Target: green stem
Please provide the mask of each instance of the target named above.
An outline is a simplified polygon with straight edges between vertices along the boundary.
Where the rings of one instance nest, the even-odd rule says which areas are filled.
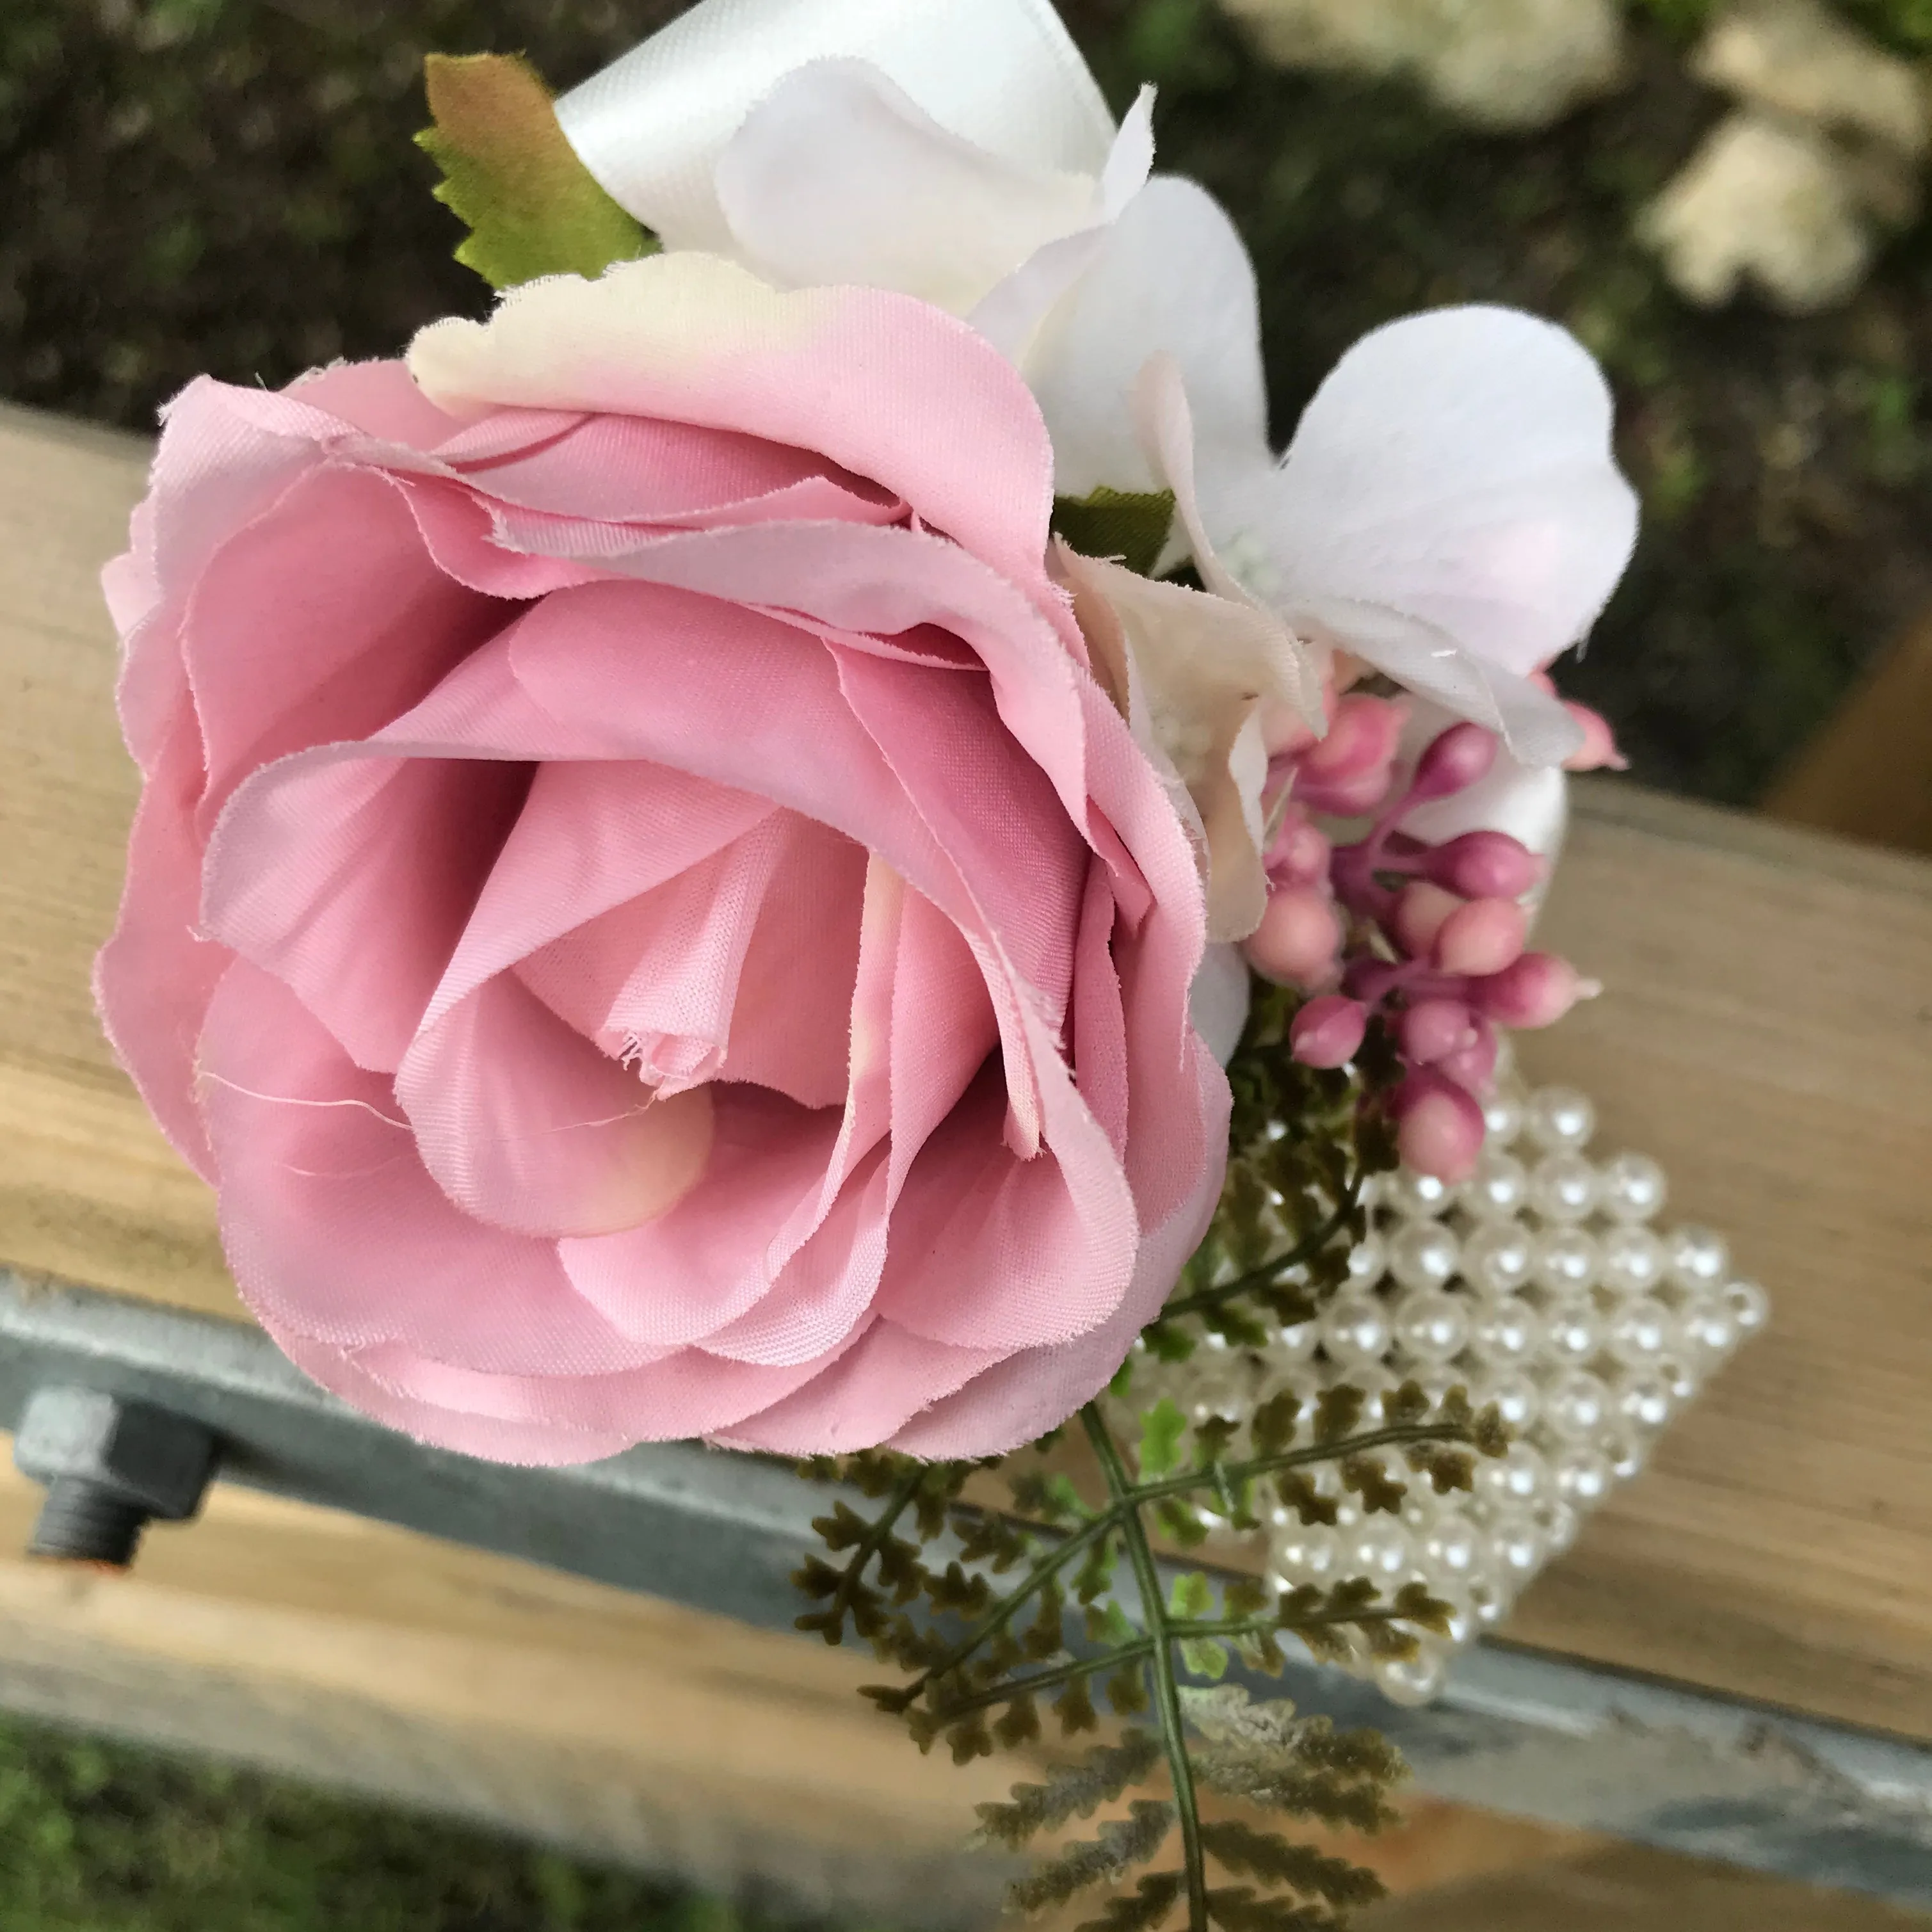
[[[1082,1422],[1106,1478],[1112,1499],[1122,1508],[1121,1532],[1136,1580],[1152,1646],[1149,1655],[1162,1735],[1182,1833],[1190,1932],[1208,1932],[1206,1874],[1198,1805],[1170,1645],[1172,1633],[1154,1558],[1139,1513],[1142,1496],[1130,1480],[1119,1452],[1096,1404],[1090,1402],[1080,1412]]]
[[[1012,1591],[1004,1598],[941,1660],[924,1672],[908,1688],[916,1694],[932,1682],[957,1669],[1016,1616],[1052,1576],[1084,1547],[1114,1526],[1118,1512],[1111,1509],[1067,1536],[1050,1555],[1041,1559]]]
[[[1278,1276],[1315,1259],[1343,1230],[1359,1204],[1359,1181],[1349,1187],[1328,1220],[1286,1254],[1224,1284],[1200,1291],[1165,1305],[1156,1319],[1162,1321],[1183,1316],[1208,1313],[1226,1303],[1274,1284]]]
[[[1222,1479],[1234,1484],[1291,1469],[1341,1460],[1378,1448],[1436,1443],[1470,1445],[1472,1439],[1467,1431],[1448,1424],[1418,1424],[1391,1427],[1329,1444],[1322,1444],[1242,1462],[1222,1464],[1188,1472],[1142,1486],[1138,1492],[1142,1502],[1156,1501],[1216,1485]]]
[[[934,1714],[942,1725],[976,1712],[1072,1681],[1111,1670],[1149,1655],[1155,1640],[1144,1636],[1097,1657],[1072,1660],[1023,1678],[1008,1680],[987,1690],[946,1705]]]

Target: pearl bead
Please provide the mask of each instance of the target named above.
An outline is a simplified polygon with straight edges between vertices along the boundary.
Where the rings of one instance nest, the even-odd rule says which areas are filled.
[[[1674,1232],[1666,1243],[1670,1279],[1688,1292],[1721,1287],[1728,1272],[1730,1258],[1727,1246],[1721,1237],[1707,1229],[1687,1226]]]
[[[1598,1282],[1612,1294],[1636,1295],[1648,1293],[1663,1280],[1669,1262],[1664,1244],[1652,1230],[1640,1225],[1613,1224],[1599,1236]]]
[[[1614,1410],[1614,1399],[1610,1387],[1598,1376],[1582,1370],[1556,1375],[1544,1392],[1542,1408],[1543,1426],[1553,1436],[1566,1442],[1588,1442],[1600,1434]]]
[[[1475,1172],[1460,1190],[1460,1202],[1469,1214],[1480,1220],[1511,1221],[1520,1213],[1528,1198],[1528,1178],[1524,1164],[1510,1154],[1486,1148],[1479,1157]]]
[[[1324,1579],[1336,1573],[1340,1558],[1340,1540],[1334,1531],[1322,1526],[1298,1527],[1274,1539],[1271,1552],[1277,1574],[1274,1580],[1279,1589],[1288,1592],[1310,1581]]]
[[[1536,1238],[1532,1252],[1532,1279],[1552,1295],[1586,1294],[1594,1282],[1600,1266],[1600,1253],[1594,1238],[1580,1228],[1562,1226],[1548,1230]]]
[[[1486,1144],[1497,1148],[1505,1146],[1517,1138],[1523,1126],[1524,1112],[1522,1103],[1513,1094],[1499,1088],[1484,1106]]]
[[[1384,1305],[1373,1296],[1345,1292],[1330,1304],[1321,1318],[1322,1344],[1330,1360],[1347,1369],[1379,1365],[1388,1354],[1392,1340]]]
[[[1412,1220],[1427,1220],[1445,1211],[1454,1199],[1455,1188],[1438,1178],[1404,1168],[1384,1179],[1383,1203],[1397,1216]]]
[[[1384,1695],[1399,1706],[1414,1708],[1427,1705],[1439,1695],[1447,1683],[1448,1668],[1440,1645],[1425,1641],[1411,1658],[1378,1660],[1373,1666],[1374,1681]]]
[[[1724,1298],[1732,1321],[1741,1335],[1749,1335],[1760,1330],[1769,1319],[1771,1308],[1770,1298],[1761,1286],[1753,1282],[1741,1280],[1732,1282],[1726,1292]]]
[[[1596,1170],[1580,1153],[1553,1154],[1538,1162],[1529,1178],[1529,1205],[1546,1220],[1560,1222],[1580,1222],[1589,1216],[1597,1204],[1599,1185]]]
[[[1526,1301],[1511,1299],[1478,1304],[1472,1326],[1472,1344],[1475,1352],[1492,1364],[1519,1366],[1533,1358],[1544,1343],[1544,1326],[1540,1313]]]
[[[1672,1310],[1654,1297],[1640,1297],[1620,1305],[1611,1318],[1605,1337],[1605,1347],[1618,1360],[1634,1369],[1642,1367],[1670,1354],[1681,1340],[1680,1324]]]
[[[1602,1452],[1610,1463],[1613,1475],[1619,1483],[1630,1481],[1642,1471],[1646,1455],[1642,1438],[1634,1433],[1616,1432],[1605,1437],[1601,1445]]]
[[[1586,1295],[1559,1298],[1545,1310],[1548,1349],[1558,1363],[1582,1367],[1593,1360],[1603,1345],[1603,1322],[1594,1304]]]
[[[1406,1226],[1394,1238],[1389,1246],[1389,1270],[1395,1281],[1403,1288],[1412,1290],[1438,1289],[1454,1277],[1460,1260],[1460,1244],[1450,1229],[1431,1220]]]
[[[1617,1392],[1617,1411],[1626,1422],[1648,1432],[1661,1429],[1670,1419],[1675,1405],[1670,1383],[1660,1373],[1652,1371],[1625,1380]]]
[[[1286,1365],[1298,1365],[1311,1360],[1321,1337],[1318,1322],[1312,1320],[1294,1326],[1277,1328],[1268,1352],[1272,1363]]]
[[[1386,1270],[1385,1247],[1379,1235],[1372,1232],[1352,1250],[1349,1256],[1347,1285],[1351,1288],[1371,1288],[1382,1280]]]
[[[1513,1591],[1521,1588],[1537,1572],[1544,1559],[1544,1546],[1534,1522],[1526,1511],[1512,1511],[1499,1519],[1492,1531],[1490,1546],[1492,1558],[1502,1574],[1505,1587]]]
[[[1518,1442],[1501,1459],[1486,1459],[1479,1466],[1477,1479],[1479,1486],[1492,1499],[1504,1506],[1528,1504],[1536,1500],[1550,1486],[1550,1467],[1541,1454],[1528,1444]]]
[[[1737,1325],[1727,1301],[1700,1300],[1692,1304],[1684,1313],[1682,1338],[1692,1355],[1712,1366],[1735,1349],[1739,1339]]]
[[[1392,1325],[1396,1344],[1408,1358],[1431,1366],[1444,1365],[1462,1352],[1470,1337],[1467,1299],[1437,1290],[1409,1293],[1396,1304]]]
[[[1459,1586],[1475,1573],[1481,1553],[1478,1532],[1465,1520],[1445,1520],[1421,1545],[1420,1556],[1432,1588],[1439,1583]]]
[[[1503,1221],[1478,1228],[1465,1242],[1462,1255],[1463,1278],[1480,1294],[1498,1296],[1512,1294],[1527,1285],[1531,1278],[1534,1252],[1533,1238],[1519,1222]]]
[[[1538,1146],[1550,1152],[1580,1150],[1588,1144],[1595,1129],[1595,1109],[1587,1096],[1574,1090],[1553,1087],[1540,1090],[1531,1096],[1526,1109],[1525,1125],[1530,1138]]]
[[[1348,1548],[1343,1567],[1348,1575],[1364,1576],[1384,1588],[1405,1577],[1412,1564],[1414,1554],[1409,1535],[1394,1519],[1379,1515],[1366,1520]]]
[[[1544,1396],[1535,1382],[1528,1376],[1517,1372],[1484,1376],[1471,1399],[1482,1406],[1495,1406],[1508,1428],[1519,1436],[1536,1424],[1541,1411]]]
[[[1531,1519],[1537,1529],[1548,1557],[1552,1558],[1572,1548],[1580,1531],[1582,1518],[1579,1510],[1569,1502],[1553,1498],[1540,1502],[1531,1510]]]
[[[1472,1592],[1472,1606],[1478,1623],[1484,1628],[1494,1628],[1507,1616],[1512,1599],[1511,1594],[1498,1582],[1490,1582]]]
[[[1558,1490],[1566,1499],[1579,1508],[1591,1508],[1600,1502],[1612,1484],[1614,1476],[1609,1460],[1594,1448],[1576,1447],[1567,1449],[1556,1462],[1555,1473]]]
[[[1661,1210],[1667,1195],[1667,1183],[1662,1168],[1654,1160],[1643,1155],[1625,1153],[1616,1156],[1602,1170],[1600,1190],[1602,1210],[1613,1219],[1629,1222],[1642,1222],[1652,1218]]]

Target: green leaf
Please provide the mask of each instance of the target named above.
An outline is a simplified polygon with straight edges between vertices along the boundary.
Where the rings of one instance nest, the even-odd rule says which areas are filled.
[[[1186,1573],[1176,1578],[1172,1589],[1169,1607],[1172,1616],[1178,1619],[1203,1619],[1211,1615],[1215,1604],[1212,1586],[1204,1573]]]
[[[1076,552],[1090,557],[1118,559],[1138,574],[1152,576],[1167,542],[1174,518],[1176,500],[1173,492],[1124,493],[1102,487],[1084,498],[1057,497],[1054,502],[1051,526]]]
[[[430,55],[424,64],[428,104],[434,124],[416,138],[443,173],[434,194],[471,230],[455,256],[500,291],[548,274],[571,274],[594,279],[614,263],[654,253],[656,241],[608,194],[578,158],[558,122],[550,94],[537,72],[520,56],[489,55],[458,58]]]
[[[1165,1396],[1142,1417],[1142,1433],[1138,1460],[1142,1480],[1154,1479],[1173,1474],[1181,1466],[1181,1442],[1186,1428],[1186,1417],[1172,1397]]]
[[[1226,1675],[1231,1660],[1227,1647],[1218,1640],[1210,1639],[1186,1639],[1179,1646],[1182,1660],[1190,1672],[1216,1682]]]

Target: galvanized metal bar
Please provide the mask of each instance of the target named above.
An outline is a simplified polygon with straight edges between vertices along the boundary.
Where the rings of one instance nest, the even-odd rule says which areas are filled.
[[[584,1468],[540,1472],[488,1464],[413,1443],[368,1421],[307,1382],[260,1333],[242,1325],[79,1289],[39,1288],[0,1270],[0,1427],[12,1428],[36,1389],[68,1385],[146,1403],[204,1424],[220,1438],[222,1479],[341,1509],[772,1628],[789,1629],[801,1604],[790,1580],[826,1498],[782,1466],[688,1444],[646,1446]],[[1448,1798],[1722,1859],[1752,1868],[1932,1906],[1932,1749],[1552,1657],[1486,1644],[1462,1660],[1440,1701],[1420,1711],[1393,1708],[1370,1687],[1334,1670],[1304,1663],[1256,1689],[1389,1734],[1410,1758],[1420,1788]]]

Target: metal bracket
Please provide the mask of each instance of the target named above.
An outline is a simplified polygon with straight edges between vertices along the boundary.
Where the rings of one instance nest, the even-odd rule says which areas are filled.
[[[0,1427],[17,1427],[38,1390],[56,1388],[110,1396],[195,1424],[218,1444],[220,1478],[512,1556],[769,1628],[789,1629],[802,1604],[789,1576],[814,1540],[809,1526],[825,1496],[782,1466],[688,1444],[648,1445],[578,1469],[505,1468],[423,1446],[370,1423],[307,1382],[260,1332],[243,1325],[78,1289],[40,1288],[0,1270]],[[1332,1669],[1301,1663],[1256,1689],[1388,1734],[1408,1756],[1420,1788],[1439,1796],[1832,1886],[1932,1906],[1932,1749],[1561,1659],[1485,1644],[1460,1660],[1440,1701],[1420,1711],[1391,1707],[1371,1688]]]

